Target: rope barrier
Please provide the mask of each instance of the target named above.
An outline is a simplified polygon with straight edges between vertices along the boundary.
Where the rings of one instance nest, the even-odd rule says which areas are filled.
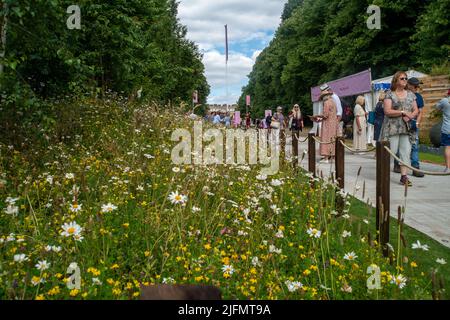
[[[323,142],[319,139],[317,137],[313,136],[313,138],[317,143],[326,145],[333,144],[336,142],[336,139],[333,140],[333,138],[331,141],[327,142]]]
[[[450,172],[444,173],[443,171],[442,173],[436,172],[431,172],[418,169],[406,164],[392,152],[392,150],[385,146],[384,148],[385,148],[388,153],[390,153],[393,158],[398,161],[401,166],[405,166],[410,169],[417,172],[422,173],[426,175],[439,176],[450,176]]]
[[[364,150],[359,150],[353,149],[348,146],[341,140],[340,143],[348,150],[353,153],[367,153],[372,152],[376,150],[376,147],[370,148],[372,149]]]
[[[303,143],[307,141],[309,137],[307,136],[304,140],[300,140],[298,135],[296,134],[294,134],[298,142]]]

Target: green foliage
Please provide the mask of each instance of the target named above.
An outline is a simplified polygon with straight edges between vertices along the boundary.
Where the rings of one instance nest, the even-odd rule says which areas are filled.
[[[299,102],[306,114],[312,111],[310,88],[329,81],[371,68],[373,77],[377,78],[387,76],[399,70],[414,68],[428,72],[433,65],[439,65],[448,58],[448,52],[450,35],[448,26],[449,2],[445,0],[426,1],[412,0],[401,1],[391,0],[306,0],[288,2],[282,15],[282,22],[272,42],[259,57],[249,77],[249,83],[243,90],[239,103],[242,109],[245,103],[245,95],[251,95],[254,103],[254,113],[258,115],[263,114],[264,110],[279,105],[290,106]],[[370,17],[366,10],[372,3],[381,7],[381,30],[369,30],[365,21]]]
[[[66,22],[70,15],[65,11],[74,1],[62,0],[20,0],[8,2],[9,7],[5,62],[6,66],[2,81],[3,94],[13,95],[16,83],[31,90],[39,98],[48,98],[76,93],[93,92],[112,90],[131,97],[141,88],[144,97],[161,102],[178,101],[190,101],[193,90],[198,90],[205,98],[209,93],[209,87],[206,80],[200,52],[195,44],[185,38],[186,28],[180,24],[177,18],[177,3],[173,0],[137,0],[131,1],[119,0],[112,3],[96,0],[81,0],[77,2],[81,9],[81,30],[68,30]]]

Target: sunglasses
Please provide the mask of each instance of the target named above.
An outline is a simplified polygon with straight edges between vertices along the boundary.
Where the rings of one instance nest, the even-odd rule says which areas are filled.
[[[406,77],[403,77],[398,79],[406,81],[409,79]]]

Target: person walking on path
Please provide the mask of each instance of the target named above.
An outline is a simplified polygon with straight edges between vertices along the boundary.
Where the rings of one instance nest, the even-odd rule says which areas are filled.
[[[356,100],[356,105],[354,109],[354,117],[355,115],[353,129],[354,134],[353,137],[353,149],[360,151],[367,151],[367,113],[365,109],[365,98],[362,96],[358,96]]]
[[[294,162],[293,160],[294,168],[296,168],[298,161],[298,140],[300,133],[303,129],[304,125],[302,113],[299,105],[295,104],[291,113],[289,117],[289,129],[291,130],[292,138],[292,151]]]
[[[280,142],[280,146],[282,154],[283,154],[285,150],[286,138],[286,131],[285,133],[286,125],[286,120],[284,115],[283,114],[283,109],[281,106],[277,106],[277,111],[274,116],[273,119],[279,122],[279,135],[278,139]]]
[[[214,114],[213,119],[213,124],[216,125],[220,124],[221,122],[221,118],[219,112],[215,113],[212,114]]]
[[[384,114],[384,101],[386,94],[385,92],[381,92],[378,100],[379,100],[374,111],[375,113],[374,134],[374,140],[376,141],[380,141],[381,128],[384,120],[385,115]]]
[[[391,83],[391,89],[387,93],[384,102],[384,108],[385,118],[383,123],[381,136],[383,140],[389,140],[390,144],[390,148],[394,154],[398,153],[401,161],[410,166],[411,146],[415,141],[415,133],[411,133],[410,122],[417,117],[418,111],[415,94],[406,89],[407,83],[407,76],[405,72],[399,71],[394,76]],[[412,182],[408,179],[406,166],[400,165],[401,177],[400,184],[405,185],[412,186]]]
[[[247,112],[245,120],[246,128],[247,129],[249,129],[251,125],[251,119],[250,112]]]
[[[231,118],[229,113],[226,113],[224,118],[223,121],[227,129],[228,128],[231,126]]]
[[[450,172],[450,88],[447,93],[447,98],[443,99],[435,105],[437,109],[443,112],[443,122],[441,132],[441,145],[445,147],[445,154],[446,168],[444,172]]]
[[[338,125],[338,129],[337,134],[339,137],[343,136],[343,121],[342,123],[343,110],[341,101],[338,95],[332,91],[331,87],[327,84],[324,84],[324,85],[320,87],[321,92],[325,92],[328,91],[331,95],[336,107],[337,121]]]
[[[322,123],[321,134],[320,155],[325,158],[321,162],[328,163],[335,155],[335,141],[337,136],[338,128],[338,118],[336,112],[336,105],[332,97],[332,93],[329,91],[324,91],[321,95],[320,99],[323,101],[323,111],[322,115],[318,117]]]
[[[411,126],[413,131],[415,130],[416,137],[416,141],[412,144],[411,157],[411,165],[415,168],[420,170],[419,155],[419,129],[422,117],[422,110],[424,106],[424,100],[422,96],[418,91],[422,82],[413,76],[412,78],[408,79],[407,89],[413,92],[416,96],[416,101],[419,113],[416,119],[411,119]],[[399,163],[396,160],[394,163],[394,172],[400,173]],[[424,177],[424,174],[420,172],[413,170],[413,176],[418,177]]]

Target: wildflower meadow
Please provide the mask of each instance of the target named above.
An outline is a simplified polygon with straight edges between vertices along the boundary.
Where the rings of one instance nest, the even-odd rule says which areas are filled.
[[[63,106],[67,116],[56,125],[35,124],[33,139],[20,141],[15,145],[0,144],[0,299],[139,299],[141,285],[166,284],[205,284],[217,286],[225,299],[312,299],[335,300],[374,299],[431,299],[437,295],[446,296],[445,285],[439,286],[440,275],[449,273],[446,256],[435,256],[432,248],[414,238],[401,239],[391,246],[389,258],[385,258],[378,243],[374,220],[375,210],[363,205],[364,214],[356,215],[352,197],[337,190],[336,183],[316,178],[301,170],[293,171],[290,161],[283,161],[278,174],[271,176],[259,175],[260,166],[238,165],[173,165],[170,154],[177,141],[171,141],[172,131],[181,128],[191,130],[193,122],[179,107],[132,103],[116,96],[104,101],[86,98]],[[429,265],[423,265],[413,257],[430,255]],[[344,212],[337,213],[336,197],[343,198]],[[403,237],[400,231],[391,238]]]

